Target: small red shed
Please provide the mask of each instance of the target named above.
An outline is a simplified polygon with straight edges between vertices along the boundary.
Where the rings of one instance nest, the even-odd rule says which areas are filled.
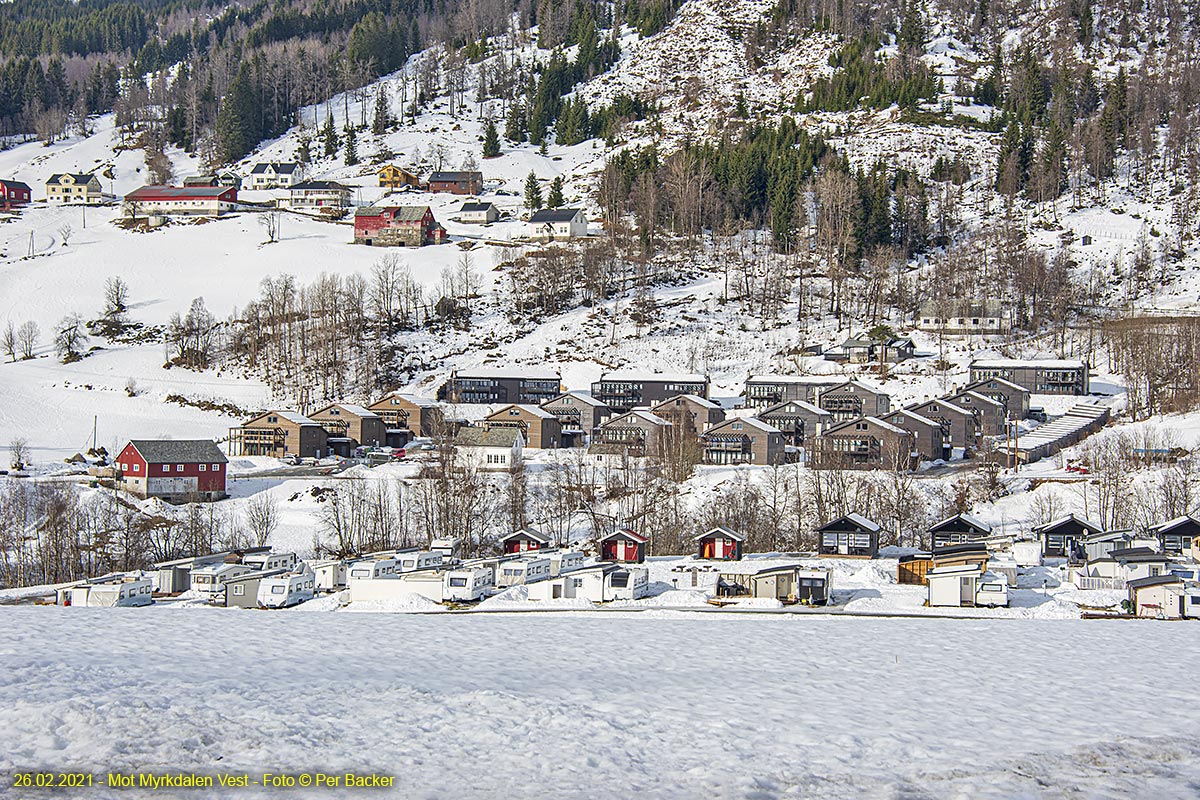
[[[226,478],[227,458],[211,440],[131,440],[121,451],[116,460],[119,484],[127,491],[142,498],[157,497],[171,502],[210,501],[226,497]]]
[[[0,180],[0,210],[8,210],[26,205],[31,201],[31,188],[23,182],[11,180]]]
[[[505,554],[510,554],[541,550],[550,546],[552,542],[550,538],[536,529],[525,527],[507,535],[500,540]]]
[[[725,527],[719,526],[695,537],[698,547],[696,558],[714,560],[742,560],[745,536]]]
[[[646,548],[649,538],[629,529],[621,529],[607,535],[599,540],[600,561],[607,561],[629,563],[644,563],[646,555]]]

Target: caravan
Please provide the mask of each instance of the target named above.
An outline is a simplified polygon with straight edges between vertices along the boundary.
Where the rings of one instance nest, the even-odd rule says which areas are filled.
[[[293,572],[263,579],[259,584],[257,596],[258,605],[263,608],[286,608],[312,599],[315,592],[315,575],[307,569],[301,572]]]
[[[440,568],[443,563],[443,556],[442,552],[422,551],[416,551],[396,554],[397,573],[403,573],[427,569]]]
[[[463,566],[465,567],[447,572],[445,578],[445,599],[463,602],[471,602],[479,600],[495,585],[493,568],[485,566]]]
[[[497,588],[505,588],[516,585],[527,585],[551,577],[552,570],[551,561],[547,558],[525,558],[517,560],[511,560],[500,563],[497,568],[495,584]]]
[[[347,566],[345,562],[339,559],[330,559],[309,563],[314,572],[315,590],[323,592],[332,592],[347,588]]]
[[[377,559],[363,559],[352,563],[347,566],[347,582],[356,579],[374,579],[396,574],[397,572],[395,558],[379,558]]]
[[[219,563],[196,568],[192,570],[190,578],[191,590],[200,598],[212,602],[224,599],[225,587],[224,583],[227,579],[245,574],[254,570],[248,565],[241,563]]]
[[[544,557],[550,561],[550,573],[553,578],[562,574],[582,567],[585,562],[585,556],[582,552],[571,550],[549,551]]]
[[[89,607],[128,607],[148,605],[152,603],[153,581],[148,577],[136,577],[117,576],[82,582],[61,588],[56,592],[58,605]]]
[[[243,557],[241,561],[252,569],[260,571],[267,571],[280,569],[289,570],[293,569],[298,562],[296,554],[292,553],[265,552],[249,554]]]

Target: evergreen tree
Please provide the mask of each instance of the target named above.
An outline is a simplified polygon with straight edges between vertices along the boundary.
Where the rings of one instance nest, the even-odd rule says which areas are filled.
[[[306,134],[300,135],[295,155],[296,161],[303,165],[308,165],[311,161],[311,137]]]
[[[511,105],[506,121],[505,134],[505,138],[511,142],[516,143],[522,142],[526,140],[526,123],[524,111],[522,104],[518,101],[514,101]]]
[[[536,211],[541,209],[543,204],[543,200],[539,181],[535,173],[531,171],[526,178],[524,190],[525,204],[531,211]]]
[[[739,91],[736,100],[734,115],[735,117],[743,119],[747,118],[749,114],[745,97],[743,93]]]
[[[251,87],[246,68],[243,65],[231,84],[221,105],[216,124],[216,132],[221,160],[225,162],[233,162],[247,154],[260,139],[259,132],[255,126],[256,119],[254,93]]]
[[[334,123],[332,112],[330,111],[322,131],[322,137],[325,157],[335,157],[338,151],[340,145],[339,138]]]
[[[546,207],[552,209],[560,208],[566,204],[563,195],[563,178],[557,175],[551,182],[548,195],[546,202]]]
[[[377,94],[372,125],[372,133],[378,136],[385,134],[392,121],[391,118],[388,100],[384,90],[381,86]]]
[[[344,163],[348,166],[354,166],[359,163],[359,159],[357,151],[356,136],[355,129],[351,126],[347,126],[344,135]]]
[[[484,158],[491,158],[498,157],[501,153],[499,137],[496,127],[493,121],[489,120],[486,127],[482,154]]]

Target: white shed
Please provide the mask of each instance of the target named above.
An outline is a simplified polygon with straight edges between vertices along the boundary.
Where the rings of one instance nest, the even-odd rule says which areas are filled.
[[[928,607],[947,607],[1008,606],[1008,582],[1004,576],[993,572],[985,572],[976,564],[933,568],[925,575],[928,588]]]
[[[347,566],[345,562],[339,559],[329,559],[308,563],[314,574],[316,591],[329,592],[337,591],[347,587]]]
[[[646,596],[649,591],[649,571],[645,567],[616,564],[604,564],[583,568],[531,585],[528,590],[529,600],[544,600],[581,598],[597,603],[621,599],[636,599]]]

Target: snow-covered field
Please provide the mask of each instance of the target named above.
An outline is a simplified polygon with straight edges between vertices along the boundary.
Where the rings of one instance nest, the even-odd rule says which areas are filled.
[[[33,768],[120,771],[233,773],[373,771],[397,776],[397,796],[417,798],[899,798],[1194,798],[1200,775],[1200,722],[1186,665],[1200,657],[1200,641],[1182,626],[1138,622],[875,620],[678,613],[437,616],[243,613],[233,625],[228,614],[191,609],[128,610],[6,608],[0,634],[1,773]],[[282,793],[251,786],[248,790],[160,791],[156,797],[278,797]],[[93,789],[54,796],[109,796]]]

